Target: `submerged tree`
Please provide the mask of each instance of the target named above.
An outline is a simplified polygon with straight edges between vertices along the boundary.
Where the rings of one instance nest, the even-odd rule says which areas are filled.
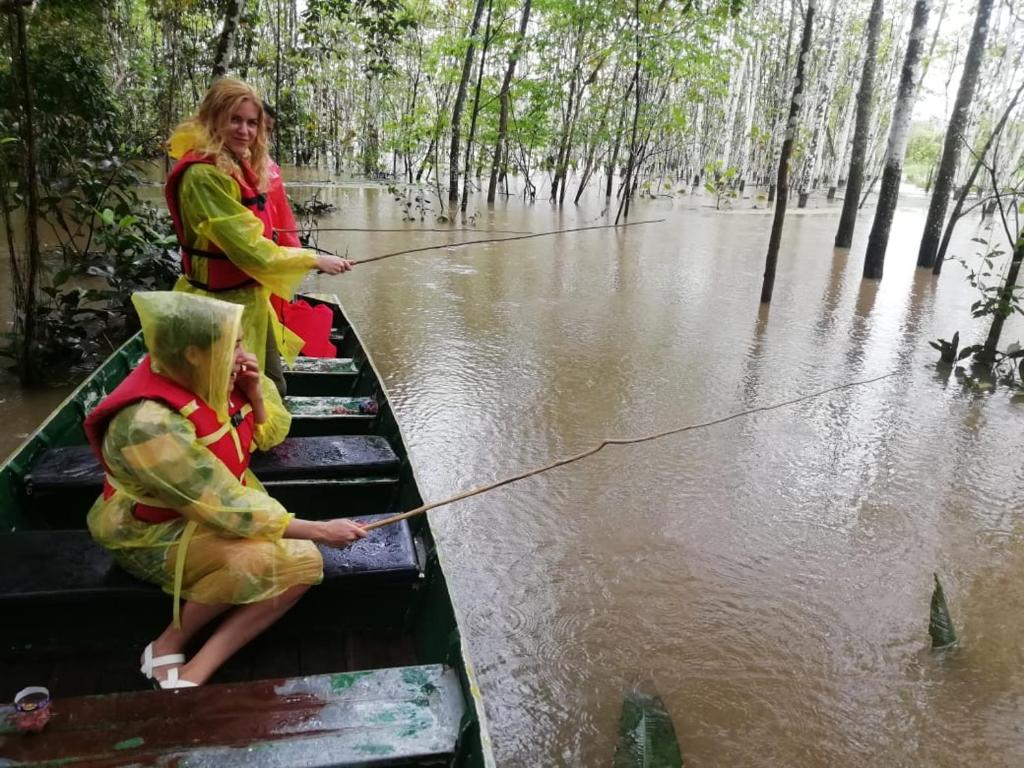
[[[499,172],[503,159],[507,153],[507,142],[508,122],[510,107],[510,88],[517,64],[522,53],[531,11],[532,0],[524,0],[518,31],[505,71],[499,93],[500,112],[488,186],[487,203],[493,203],[495,199]]]
[[[883,0],[872,0],[871,10],[868,18],[866,48],[860,84],[856,99],[856,122],[851,156],[841,216],[835,240],[835,246],[850,248],[852,241],[864,178],[865,163],[869,138],[877,54],[883,15]]]
[[[457,91],[452,113],[451,126],[451,138],[449,154],[449,185],[448,196],[450,204],[454,208],[459,201],[459,164],[460,134],[461,120],[474,60],[475,42],[483,12],[485,0],[476,0],[473,15],[468,34],[468,44],[464,56],[462,72]]]
[[[945,228],[932,269],[934,275],[940,275],[946,256],[950,240],[957,223],[964,214],[964,206],[969,195],[981,170],[985,167],[985,160],[994,144],[1002,134],[1009,118],[1016,107],[1024,91],[1024,82],[1014,94],[999,120],[990,133],[983,147],[976,154],[975,162],[971,171],[961,188],[955,204]]]
[[[950,194],[952,187],[968,122],[970,108],[975,92],[988,35],[989,22],[994,0],[980,0],[969,47],[966,56],[962,75],[951,119],[948,125],[941,159],[934,181],[931,200],[922,238],[917,263],[919,267],[932,268],[935,262]]]
[[[815,0],[807,0],[803,34],[799,50],[797,69],[784,140],[782,146],[777,178],[777,197],[775,205],[775,211],[768,249],[761,296],[761,303],[770,303],[772,296],[778,256],[789,193],[789,163],[799,124],[799,116],[805,85],[805,77],[810,53],[815,7]]]
[[[887,245],[898,196],[912,112],[916,96],[916,83],[929,11],[929,0],[916,0],[910,32],[902,69],[896,104],[893,114],[885,158],[885,163],[876,211],[868,241],[863,274],[865,278],[878,279],[882,276]]]

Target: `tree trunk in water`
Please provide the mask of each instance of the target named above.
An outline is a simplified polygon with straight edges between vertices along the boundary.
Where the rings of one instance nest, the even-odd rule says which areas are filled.
[[[934,182],[932,196],[920,246],[917,263],[919,267],[932,268],[934,265],[947,207],[962,146],[970,108],[976,88],[988,34],[989,21],[994,0],[980,0],[970,43],[951,119],[946,133],[942,155]]]
[[[968,178],[961,189],[940,243],[933,268],[933,275],[940,275],[953,231],[961,216],[961,212],[977,177],[984,165],[984,160],[994,143],[1001,134],[1011,114],[1015,108],[1024,90],[1023,83],[1015,93],[982,149],[978,154],[975,164]]]
[[[459,188],[458,184],[459,172],[460,124],[468,88],[468,84],[471,74],[475,50],[475,45],[473,41],[478,31],[484,7],[484,0],[476,0],[474,13],[469,32],[469,43],[464,60],[459,86],[457,92],[452,114],[451,139],[449,154],[449,184],[448,199],[452,209],[459,201]]]
[[[827,131],[828,110],[832,100],[831,96],[838,67],[838,46],[830,46],[825,72],[820,78],[815,90],[817,95],[811,140],[805,154],[803,169],[799,183],[798,208],[805,208],[810,194],[816,185],[821,158],[821,147],[823,138]],[[835,39],[838,22],[837,15],[838,3],[832,2],[829,24],[825,39]]]
[[[997,347],[1003,326],[1007,317],[1013,313],[1012,306],[1012,299],[1019,275],[1022,261],[1024,261],[1024,228],[1019,233],[1011,262],[1001,294],[1001,305],[1008,308],[1005,314],[997,313],[994,318],[982,350],[976,358],[980,362],[990,365],[994,362]]]
[[[761,297],[761,303],[770,303],[772,297],[777,263],[789,191],[789,163],[798,128],[799,114],[803,97],[805,74],[810,53],[815,5],[815,0],[807,0],[804,28],[800,48],[796,75],[783,144],[781,149],[777,180],[777,198],[766,261]]]
[[[633,93],[635,100],[634,112],[632,124],[629,159],[627,163],[626,174],[622,187],[623,197],[615,222],[617,225],[622,217],[628,220],[629,205],[632,194],[633,177],[637,164],[637,135],[641,102],[640,81],[641,50],[640,45],[640,23],[639,0],[635,0],[635,12],[637,29],[635,35],[635,52],[636,58],[633,79]]]
[[[427,165],[433,157],[436,144],[436,137],[431,139],[431,141],[416,174],[415,179],[416,183],[420,182]]]
[[[857,95],[857,111],[853,145],[842,212],[835,240],[835,247],[849,248],[852,241],[864,178],[864,168],[870,129],[877,52],[883,15],[883,0],[873,0],[868,22],[866,51],[860,86]]]
[[[557,200],[559,186],[565,174],[568,162],[568,142],[575,109],[577,89],[580,81],[580,72],[576,67],[571,80],[565,120],[562,127],[558,152],[556,159],[551,191],[549,199],[553,202]]]
[[[470,128],[466,143],[464,169],[463,190],[460,207],[460,212],[464,215],[468,207],[469,182],[471,174],[472,150],[480,104],[480,94],[487,53],[490,42],[491,19],[493,4],[492,0],[488,0],[487,17],[478,71],[478,76],[473,99]]]
[[[22,333],[19,365],[20,379],[23,385],[28,386],[36,383],[36,374],[32,352],[35,340],[36,292],[37,278],[41,259],[38,227],[39,217],[39,202],[36,146],[31,84],[28,63],[28,49],[25,11],[23,7],[15,6],[13,11],[16,43],[13,47],[18,87],[21,92],[21,106],[22,116],[20,130],[23,147],[23,160],[26,185],[26,233],[27,263],[21,278],[20,292],[23,300],[22,306],[16,308],[22,317],[21,328]],[[12,260],[17,258],[12,252]]]
[[[223,28],[217,43],[212,72],[212,79],[216,80],[226,75],[233,53],[235,40],[240,19],[244,11],[245,0],[227,0],[225,8]]]
[[[380,170],[380,141],[378,97],[378,88],[375,75],[371,74],[367,77],[364,105],[364,139],[362,147],[362,168],[365,176],[371,177]]]
[[[929,0],[916,0],[913,11],[913,18],[899,85],[897,101],[893,114],[878,202],[865,256],[864,278],[880,279],[883,273],[885,253],[898,197],[911,119],[916,93],[916,83],[929,11]]]
[[[626,109],[627,101],[625,98],[623,101],[611,155],[608,167],[608,172],[606,181],[605,196],[606,200],[610,200],[612,194],[615,171],[621,146],[621,138],[625,127]]]
[[[523,6],[518,33],[504,76],[499,95],[500,107],[498,129],[498,134],[493,153],[491,171],[488,188],[487,202],[492,204],[495,200],[499,173],[499,168],[505,145],[508,125],[510,87],[517,63],[522,51],[527,27],[531,11],[532,0],[525,0]]]

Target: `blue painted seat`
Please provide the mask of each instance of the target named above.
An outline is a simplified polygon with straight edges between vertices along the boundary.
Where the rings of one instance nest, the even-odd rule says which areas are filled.
[[[373,435],[330,435],[318,437],[290,437],[269,452],[253,454],[251,467],[256,476],[287,506],[296,501],[295,486],[312,481],[345,481],[349,492],[354,485],[367,486],[394,485],[401,462],[385,438]],[[49,449],[34,464],[26,479],[25,488],[32,512],[50,527],[83,527],[85,514],[102,490],[103,470],[88,446],[72,446]]]
[[[22,531],[0,534],[0,561],[5,565],[0,571],[0,603],[52,601],[59,602],[147,595],[162,596],[161,590],[150,584],[137,580],[120,569],[109,552],[94,542],[87,531],[64,530],[60,531]],[[324,583],[364,579],[408,580],[417,578],[420,571],[412,535],[407,521],[372,530],[366,538],[343,550],[320,546],[324,561]],[[368,522],[383,518],[387,515],[367,515],[355,519]]]

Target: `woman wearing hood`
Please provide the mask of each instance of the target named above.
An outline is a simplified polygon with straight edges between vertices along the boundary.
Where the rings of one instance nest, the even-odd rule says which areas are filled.
[[[165,183],[165,196],[182,250],[182,275],[174,289],[214,297],[244,306],[243,331],[245,347],[256,354],[261,368],[284,394],[280,354],[290,363],[302,347],[302,340],[280,324],[269,301],[271,294],[289,300],[306,274],[313,268],[334,275],[351,269],[351,263],[339,257],[281,245],[274,241],[273,207],[269,202],[271,163],[269,159],[262,101],[252,88],[239,80],[221,77],[207,91],[194,118],[178,126],[168,143],[170,153],[177,161]]]
[[[307,521],[296,519],[266,493],[248,467],[251,450],[270,448],[285,438],[291,419],[273,388],[262,387],[257,359],[241,347],[242,306],[178,292],[154,292],[134,295],[149,355],[86,418],[85,431],[106,472],[104,492],[87,515],[91,535],[132,575],[158,585],[174,596],[174,620],[143,652],[141,672],[162,689],[201,685],[234,653],[284,614],[310,586],[322,581],[322,559],[314,541],[341,548],[366,535],[362,528],[349,520]],[[187,664],[183,655],[186,644],[202,627],[223,614],[223,621]]]

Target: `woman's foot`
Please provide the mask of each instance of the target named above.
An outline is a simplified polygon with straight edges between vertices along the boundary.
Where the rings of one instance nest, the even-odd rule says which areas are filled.
[[[154,681],[154,687],[165,690],[174,690],[184,688],[198,687],[199,684],[180,677],[178,667],[169,667],[165,678]]]
[[[149,680],[162,680],[167,678],[169,669],[177,667],[185,663],[185,655],[180,653],[165,653],[163,648],[155,641],[147,645],[140,658],[140,673]]]

